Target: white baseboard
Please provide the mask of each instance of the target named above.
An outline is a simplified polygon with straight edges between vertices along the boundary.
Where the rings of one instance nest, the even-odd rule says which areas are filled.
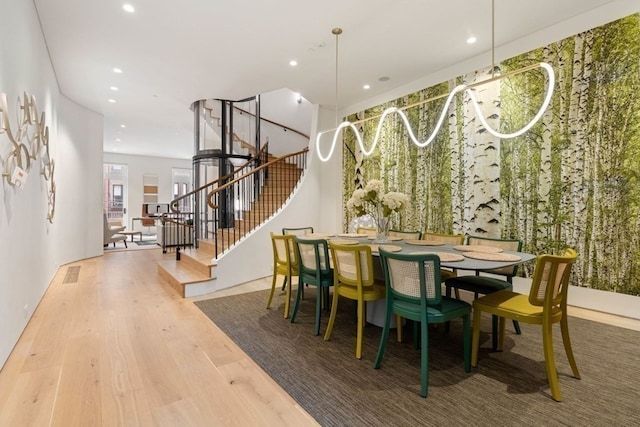
[[[568,293],[568,305],[626,317],[636,319],[640,319],[640,297],[581,287],[571,286]],[[528,293],[531,285],[531,279],[515,277],[514,280],[514,291],[522,293]]]

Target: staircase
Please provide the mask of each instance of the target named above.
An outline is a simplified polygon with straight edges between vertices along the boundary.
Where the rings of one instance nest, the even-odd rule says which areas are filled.
[[[308,149],[277,158],[265,155],[261,165],[246,171],[242,167],[229,176],[193,191],[201,193],[201,199],[206,202],[199,208],[208,210],[207,218],[213,218],[214,229],[203,231],[196,218],[196,241],[193,247],[182,249],[178,247],[175,253],[168,253],[162,261],[158,263],[158,274],[172,285],[182,297],[191,297],[210,293],[215,290],[215,274],[216,260],[240,241],[249,233],[259,227],[282,208],[300,182],[306,167],[306,156]],[[218,228],[220,196],[223,190],[230,192],[239,205],[247,208],[234,212],[233,228]],[[178,204],[175,199],[171,204],[174,209]]]

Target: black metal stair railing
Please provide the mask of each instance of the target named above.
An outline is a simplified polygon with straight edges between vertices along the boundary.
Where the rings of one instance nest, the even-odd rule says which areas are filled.
[[[291,196],[303,176],[306,166],[308,147],[307,149],[271,160],[240,176],[212,190],[207,197],[207,204],[213,211],[215,251],[216,257],[227,250],[247,234],[259,226],[279,210]],[[228,205],[231,198],[233,218],[221,218],[219,208],[222,202]]]
[[[192,246],[199,247],[200,240],[205,239],[214,244],[215,252],[214,257],[218,257],[251,231],[258,227],[281,208],[291,196],[301,179],[306,169],[308,148],[295,153],[276,158],[269,156],[267,143],[254,157],[234,170],[234,172],[200,187],[170,202],[170,213],[163,215],[161,244],[164,252],[172,248],[176,248],[176,258],[180,258],[180,249]],[[193,212],[181,212],[179,205],[193,206]],[[225,209],[219,209],[222,202],[226,203]],[[205,217],[207,224],[202,224]],[[188,203],[183,202],[188,198]]]
[[[163,215],[161,219],[162,228],[161,232],[163,236],[159,236],[159,243],[162,247],[163,253],[172,248],[176,248],[176,258],[180,258],[179,249],[194,246],[198,247],[198,239],[203,237],[198,231],[198,226],[193,212],[185,212],[180,210],[181,205],[191,206],[194,210],[199,208],[194,201],[199,195],[203,195],[202,199],[206,199],[206,194],[212,190],[218,187],[223,183],[232,180],[236,177],[245,175],[261,165],[267,163],[269,158],[268,143],[257,152],[255,156],[242,165],[238,167],[231,173],[193,190],[177,198],[170,202],[170,213]]]

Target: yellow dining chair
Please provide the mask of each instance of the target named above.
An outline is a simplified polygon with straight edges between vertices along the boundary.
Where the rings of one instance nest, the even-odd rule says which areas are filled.
[[[346,298],[357,301],[357,335],[355,357],[361,360],[365,317],[365,302],[377,300],[385,298],[385,283],[374,278],[373,261],[370,245],[340,245],[329,242],[330,250],[334,265],[334,292],[330,317],[324,337],[325,342],[330,339],[335,320],[340,297]]]
[[[409,231],[393,230],[389,230],[388,236],[393,237],[398,237],[404,239],[415,240],[419,240],[421,237],[421,232],[419,231]]]
[[[308,227],[288,228],[289,227],[282,228],[282,234],[284,235],[303,236],[310,234],[312,234],[314,231],[313,227],[309,226]],[[282,287],[282,291],[284,291],[287,283],[287,279],[285,276],[285,280],[283,283]]]
[[[271,232],[271,236],[273,252],[273,261],[274,259],[272,285],[270,295],[267,304],[267,309],[269,309],[273,298],[276,286],[277,276],[282,274],[285,278],[285,299],[284,318],[288,318],[289,314],[292,282],[293,277],[298,275],[299,264],[297,254],[295,247],[295,235],[278,235]]]
[[[427,397],[428,389],[428,334],[429,324],[446,322],[459,318],[463,319],[464,370],[470,372],[470,321],[471,306],[466,302],[442,296],[441,292],[440,263],[439,257],[434,254],[396,254],[380,249],[380,253],[385,277],[386,289],[386,314],[384,327],[377,356],[373,368],[379,369],[383,357],[388,339],[391,317],[394,313],[400,316],[420,323],[421,343],[421,397]]]
[[[362,234],[370,236],[376,236],[377,234],[377,228],[365,227],[357,227],[356,232],[358,234]]]
[[[489,313],[500,317],[498,348],[502,349],[504,344],[505,330],[505,317],[525,323],[542,325],[543,345],[546,371],[553,399],[557,401],[562,400],[555,363],[552,338],[552,325],[559,322],[565,351],[575,378],[580,379],[580,375],[573,354],[569,335],[567,315],[567,302],[568,284],[572,266],[576,259],[577,255],[573,249],[567,249],[562,256],[550,255],[541,255],[537,260],[533,276],[531,289],[528,295],[521,294],[506,290],[495,292],[477,299],[473,303],[474,318],[473,323],[472,356],[472,366],[477,366],[478,360],[480,325],[481,316],[483,312]]]

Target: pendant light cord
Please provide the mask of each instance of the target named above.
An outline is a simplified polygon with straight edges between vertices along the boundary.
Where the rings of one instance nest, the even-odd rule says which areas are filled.
[[[340,34],[342,34],[342,28],[335,28],[331,31],[335,36],[335,121],[336,127],[338,124],[338,59],[339,61],[338,52],[338,39]]]

